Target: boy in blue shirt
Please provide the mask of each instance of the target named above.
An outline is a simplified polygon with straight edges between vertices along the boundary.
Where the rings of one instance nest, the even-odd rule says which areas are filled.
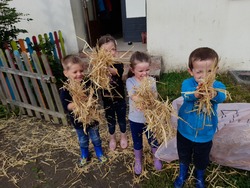
[[[212,87],[214,88],[213,92],[207,93],[210,99],[212,111],[211,116],[208,116],[205,108],[198,113],[197,108],[200,99],[205,96],[198,91],[200,88],[205,77],[211,72],[214,67],[217,68],[218,62],[218,55],[212,48],[202,47],[194,50],[189,56],[188,71],[192,77],[183,81],[181,90],[184,101],[179,111],[179,117],[177,131],[177,147],[180,165],[180,172],[174,183],[174,188],[182,188],[187,178],[188,168],[190,163],[193,162],[196,170],[196,187],[201,188],[205,187],[204,177],[205,171],[209,163],[209,156],[212,145],[212,140],[216,131],[218,122],[217,111],[218,103],[222,103],[226,98],[226,93],[222,91],[226,89],[224,84],[215,80]]]

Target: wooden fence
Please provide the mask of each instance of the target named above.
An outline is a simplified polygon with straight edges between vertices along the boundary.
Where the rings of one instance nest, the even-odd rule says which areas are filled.
[[[55,61],[61,67],[60,60],[66,54],[62,37],[60,30],[58,38],[54,31],[54,37],[51,32],[50,35],[44,34],[44,38],[40,35],[38,36],[39,44],[35,37],[32,37],[33,44],[29,38],[17,42],[12,40],[11,45],[12,49],[5,49],[4,51],[0,48],[0,98],[3,105],[9,105],[12,109],[19,106],[21,114],[26,114],[30,116],[35,116],[38,118],[43,118],[47,121],[52,121],[55,123],[61,123],[65,125],[67,124],[66,116],[61,103],[56,83],[56,79],[51,69],[50,64],[43,48],[40,48],[42,44],[49,41],[52,46],[52,54]]]

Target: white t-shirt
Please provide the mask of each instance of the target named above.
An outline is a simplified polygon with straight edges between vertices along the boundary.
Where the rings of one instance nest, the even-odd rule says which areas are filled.
[[[139,86],[140,86],[140,82],[137,81],[134,76],[129,78],[126,81],[126,86],[129,97],[129,112],[128,119],[131,121],[138,123],[145,123],[145,120],[144,113],[140,110],[135,107],[135,103],[134,102],[131,98],[130,96],[132,96],[135,92],[135,88]],[[155,91],[156,91],[156,82],[154,78],[152,77],[149,78],[154,80],[152,87],[152,90]]]

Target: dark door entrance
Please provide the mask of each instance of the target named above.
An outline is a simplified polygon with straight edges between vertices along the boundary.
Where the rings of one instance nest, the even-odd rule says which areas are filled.
[[[98,38],[103,35],[108,34],[110,34],[116,38],[121,38],[122,36],[122,26],[121,5],[121,1],[119,0],[90,0],[88,1],[84,0],[84,5],[85,21],[87,29],[89,41],[90,46],[95,46]]]

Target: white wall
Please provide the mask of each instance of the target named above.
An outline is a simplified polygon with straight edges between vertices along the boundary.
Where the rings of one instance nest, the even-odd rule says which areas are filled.
[[[42,34],[56,31],[61,30],[64,38],[65,44],[66,49],[67,53],[73,53],[78,52],[79,49],[76,37],[76,32],[80,35],[79,32],[81,31],[76,31],[73,19],[72,9],[79,12],[79,6],[76,8],[75,6],[71,8],[70,0],[14,0],[8,4],[12,7],[16,7],[17,11],[25,14],[30,14],[29,17],[33,19],[33,21],[27,22],[23,21],[16,25],[20,28],[26,29],[29,33],[21,34],[17,37],[22,38],[36,36],[39,34]],[[80,1],[74,1],[77,2],[82,2]]]
[[[190,0],[186,1],[180,0],[147,0],[147,34],[148,40],[147,47],[150,54],[162,55],[165,67],[165,73],[169,70],[177,70],[181,68],[186,68],[188,57],[192,50],[198,47],[207,46],[216,50],[221,58],[220,68],[223,70],[236,69],[250,70],[250,13],[249,9],[250,5],[250,0],[212,0],[208,1],[204,0]]]

